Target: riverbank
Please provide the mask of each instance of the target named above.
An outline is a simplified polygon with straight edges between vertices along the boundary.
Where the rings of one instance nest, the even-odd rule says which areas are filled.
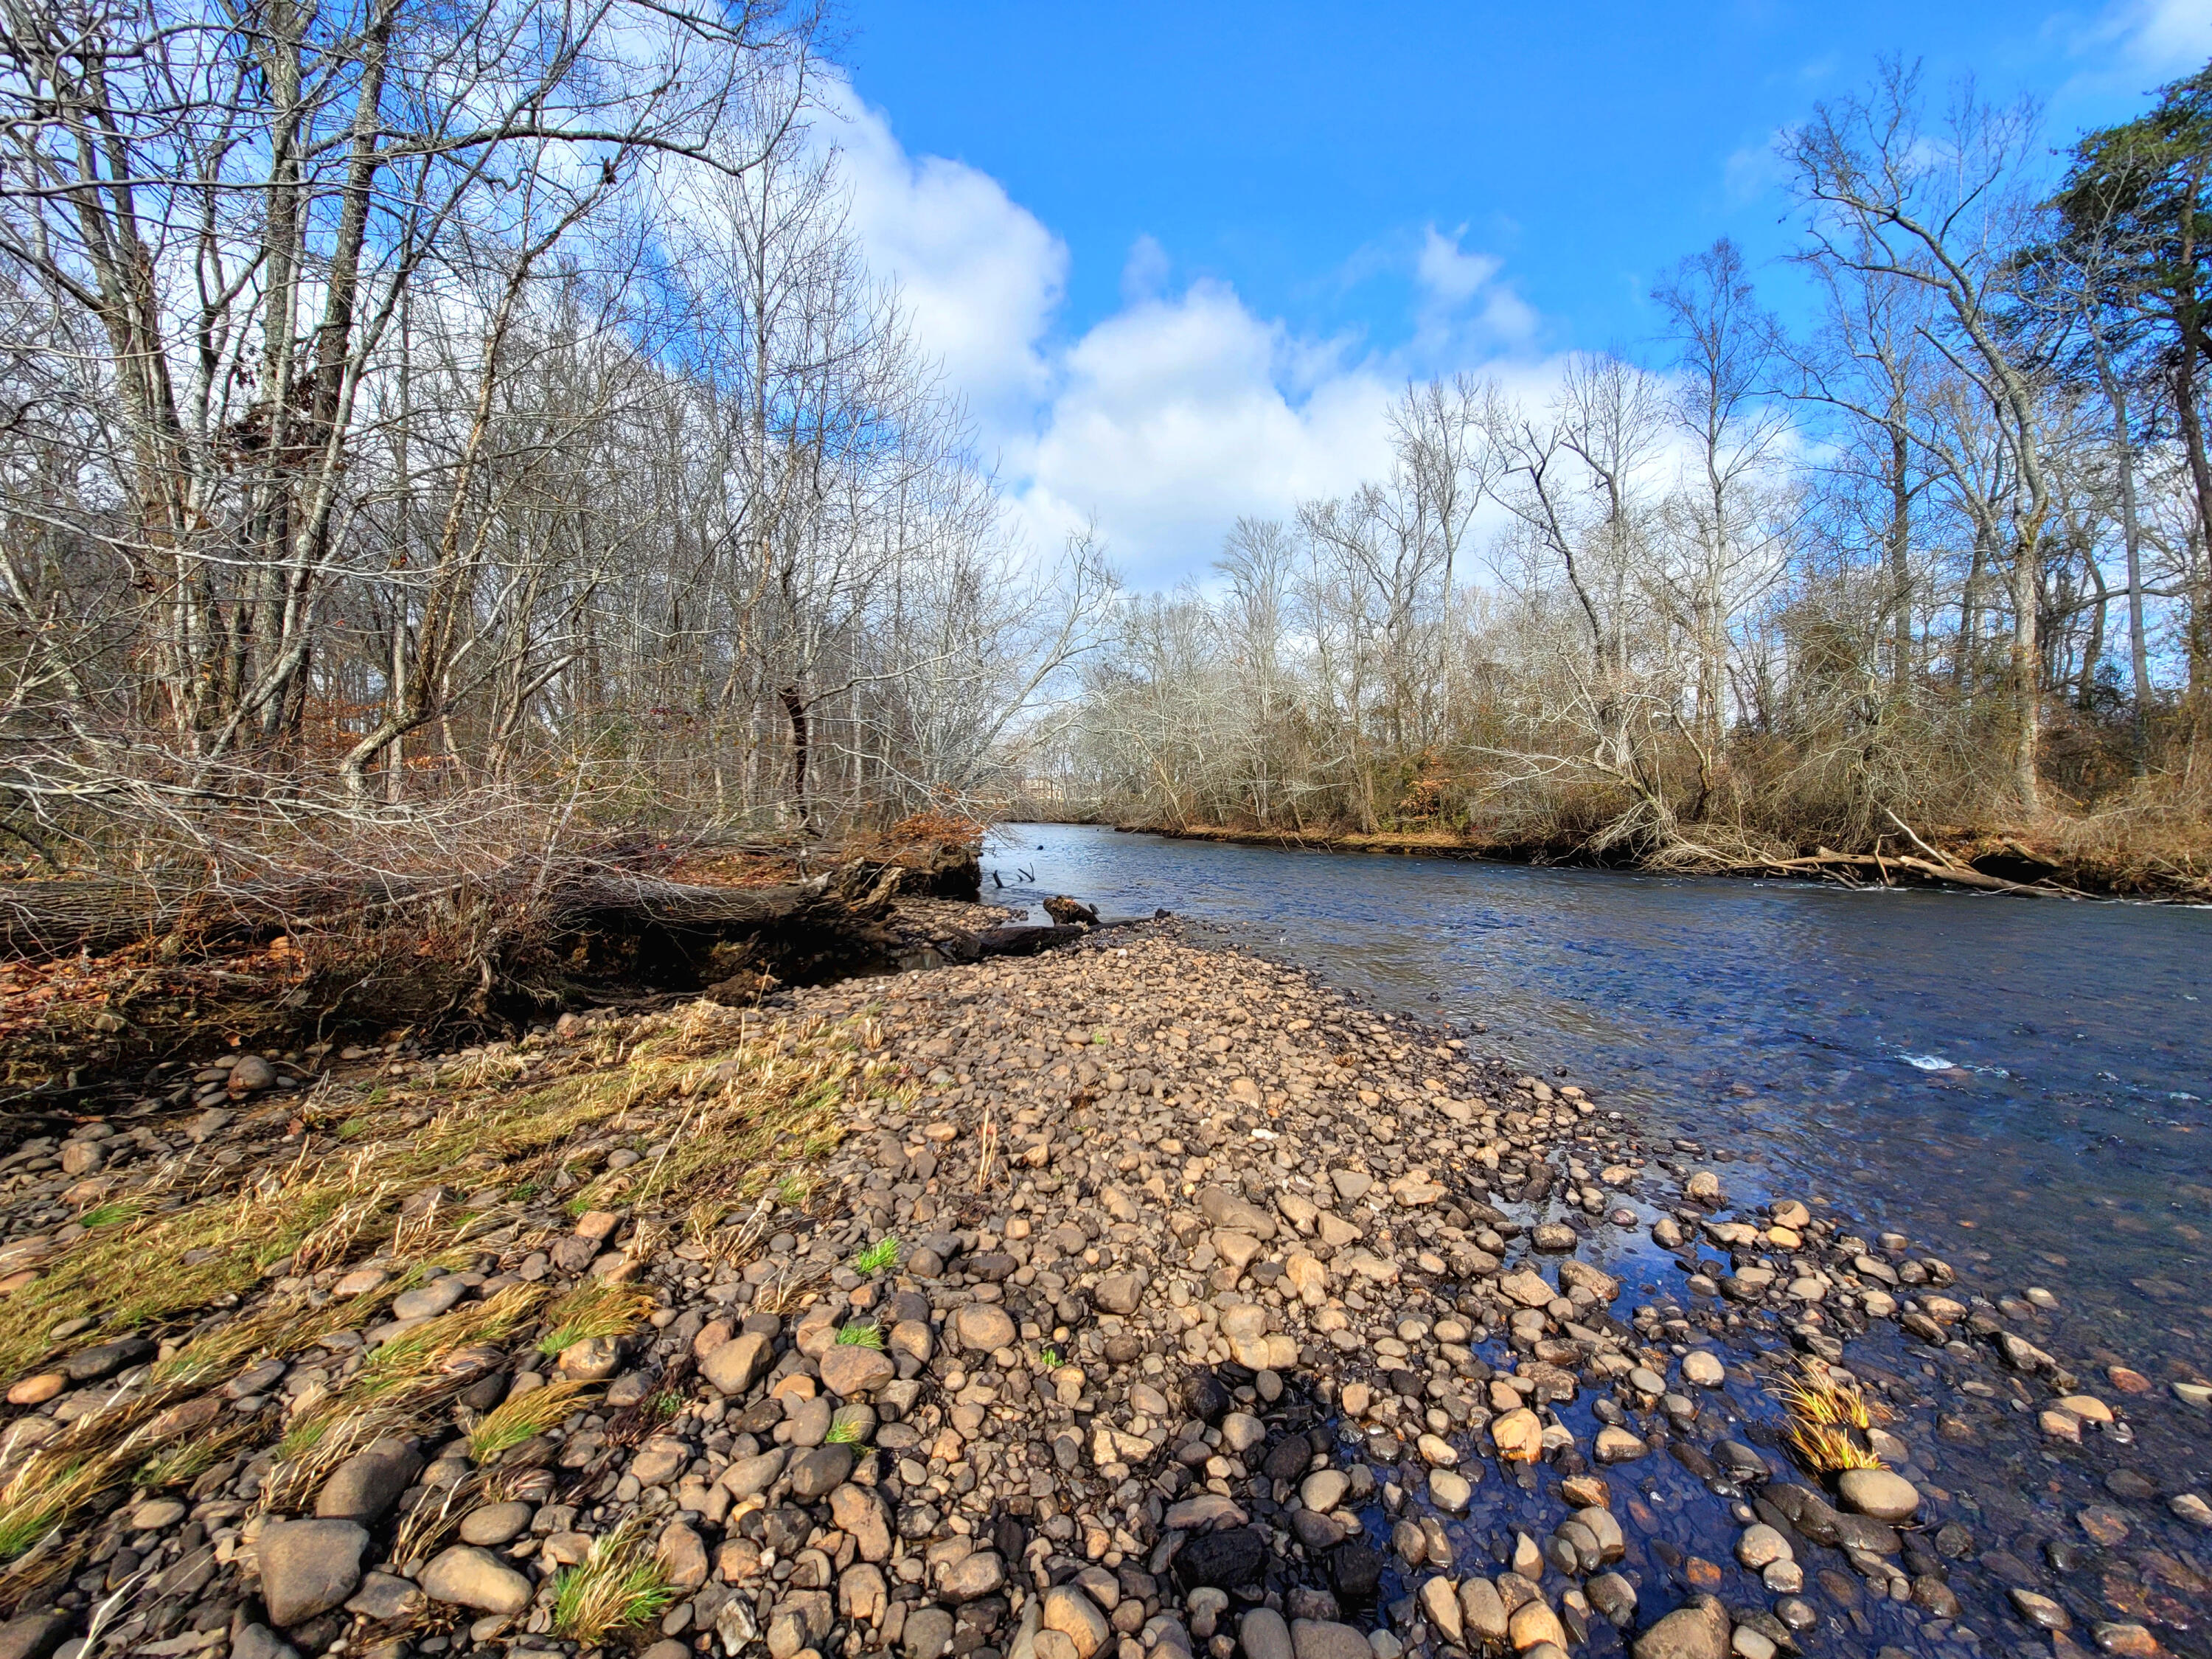
[[[1487,1061],[1446,1033],[1370,1012],[1257,957],[1193,948],[1173,923],[1114,930],[1052,955],[779,993],[766,1007],[574,1016],[512,1047],[335,1054],[307,1078],[235,1062],[206,1108],[113,1117],[18,1150],[0,1177],[0,1350],[10,1382],[0,1512],[11,1659],[106,1654],[586,1652],[613,1639],[699,1653],[1227,1656],[1634,1648],[1642,1659],[1765,1659],[1776,1650],[2203,1652],[2205,1379],[2166,1374],[2160,1355],[2058,1352],[2051,1292],[1957,1282],[1951,1267],[1794,1195],[1748,1192],[1723,1148],[1644,1141],[1602,1099]],[[1790,1449],[1785,1393],[1809,1383],[1846,1419],[1827,1459],[1881,1457],[1895,1479],[1823,1479]]]
[[[2059,897],[2095,896],[2183,903],[2212,903],[2212,876],[2188,857],[2142,857],[2129,848],[2076,848],[2016,833],[1930,827],[1925,838],[1887,837],[1873,852],[1844,854],[1827,848],[1728,867],[1665,866],[1669,873],[1838,882],[1855,886],[1953,885],[1980,890]],[[1628,871],[1655,867],[1632,859],[1595,858],[1576,842],[1516,842],[1441,830],[1412,831],[1290,830],[1245,826],[1073,819],[1065,821],[1177,839],[1286,849],[1476,860],[1521,865],[1579,866]]]

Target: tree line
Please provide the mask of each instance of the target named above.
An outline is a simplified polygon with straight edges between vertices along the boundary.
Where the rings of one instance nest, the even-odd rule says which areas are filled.
[[[861,258],[823,106],[824,23],[810,2],[261,0],[211,9],[171,0],[6,0],[0,69],[0,832],[32,866],[131,848],[156,828],[205,848],[252,824],[345,830],[465,800],[527,800],[596,816],[819,832],[990,795],[1006,751],[1098,613],[1109,588],[1097,549],[1079,539],[1056,568],[1024,571],[957,403],[917,345],[897,295]]]
[[[1544,848],[1687,865],[1742,864],[1785,847],[1901,845],[1921,825],[2013,828],[2175,849],[2205,822],[2204,738],[2212,732],[2212,490],[2203,409],[2212,344],[2212,67],[2162,88],[2139,117],[2085,136],[2052,161],[2032,107],[1930,89],[1911,64],[1887,63],[1863,93],[1821,106],[1784,142],[1803,232],[1793,264],[1813,298],[1811,321],[1785,328],[1761,302],[1742,253],[1725,240],[1680,264],[1651,295],[1664,331],[1652,352],[1577,354],[1541,397],[1468,377],[1410,386],[1393,409],[1389,474],[1281,520],[1244,519],[1227,538],[1210,583],[1130,602],[1107,651],[1086,665],[1085,708],[1045,769],[1062,793],[1116,815],[1297,831],[1440,830]]]

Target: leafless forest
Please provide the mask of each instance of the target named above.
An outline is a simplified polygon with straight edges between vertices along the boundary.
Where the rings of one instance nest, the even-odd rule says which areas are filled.
[[[2212,672],[2212,483],[2203,428],[2212,70],[2166,89],[2140,118],[2057,154],[2030,108],[1995,106],[1888,66],[1862,96],[1814,110],[1788,149],[1804,228],[1797,269],[1757,275],[1817,294],[1818,326],[1784,329],[1764,307],[1742,257],[1725,241],[1682,263],[1651,295],[1665,335],[1646,353],[1577,356],[1552,390],[1522,394],[1488,380],[1412,386],[1395,410],[1393,468],[1347,497],[1306,501],[1290,521],[1244,520],[1226,540],[1214,583],[1127,605],[1111,649],[1090,663],[1085,713],[1060,750],[1051,786],[1121,817],[1303,832],[1433,832],[1551,852],[1717,868],[1820,847],[1912,854],[1919,830],[2021,834],[2122,882],[2202,873]]]
[[[574,825],[702,825],[814,835],[991,796],[999,763],[1109,598],[1096,552],[1017,560],[959,409],[915,343],[895,291],[863,267],[819,100],[819,19],[770,4],[271,3],[235,8],[25,0],[0,31],[0,284],[6,319],[0,377],[0,825],[27,871],[90,864],[399,866],[510,857]]]
[[[934,810],[988,817],[1036,778],[1084,809],[1176,823],[1429,832],[1641,860],[1719,866],[1815,843],[1862,850],[1942,826],[2010,829],[2156,868],[2196,869],[2212,665],[2212,479],[2201,422],[2212,70],[2056,156],[2032,112],[1923,86],[1903,66],[1808,118],[1791,152],[1805,222],[1798,281],[1818,290],[1818,327],[1780,327],[1727,243],[1684,262],[1655,295],[1667,337],[1642,355],[1583,355],[1527,392],[1468,379],[1406,388],[1389,477],[1279,521],[1240,522],[1207,585],[1150,599],[1120,594],[1103,547],[1021,548],[962,414],[854,237],[820,93],[821,20],[770,4],[445,7],[416,0],[204,9],[167,0],[9,0],[1,41],[0,832],[16,871],[446,867],[514,859],[582,827],[830,836]]]

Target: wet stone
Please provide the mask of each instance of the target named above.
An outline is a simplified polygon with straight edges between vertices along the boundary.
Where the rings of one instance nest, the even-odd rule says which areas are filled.
[[[1186,1590],[1203,1586],[1232,1590],[1255,1581],[1263,1571],[1269,1555],[1263,1535],[1250,1528],[1237,1528],[1205,1534],[1188,1540],[1176,1557],[1172,1571]]]

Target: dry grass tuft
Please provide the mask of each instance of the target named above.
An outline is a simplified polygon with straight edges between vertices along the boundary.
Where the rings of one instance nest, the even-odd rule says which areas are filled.
[[[512,1243],[525,1218],[518,1206],[476,1214],[452,1206],[402,1219],[404,1200],[465,1170],[483,1187],[541,1191],[573,1145],[660,1123],[638,1109],[683,1103],[681,1131],[656,1160],[630,1168],[632,1203],[683,1195],[694,1235],[710,1234],[718,1254],[757,1251],[778,1204],[804,1204],[813,1190],[806,1164],[837,1144],[848,1102],[902,1089],[848,1028],[764,1029],[744,1015],[703,1005],[598,1032],[588,1042],[550,1054],[532,1082],[509,1064],[448,1071],[434,1117],[403,1091],[379,1083],[355,1099],[335,1089],[286,1106],[308,1126],[279,1160],[239,1174],[193,1156],[170,1160],[137,1188],[104,1200],[85,1236],[40,1263],[40,1277],[0,1302],[0,1375],[25,1375],[57,1352],[46,1334],[59,1320],[88,1313],[100,1322],[78,1340],[87,1346],[129,1330],[174,1334],[210,1314],[177,1351],[45,1446],[0,1443],[0,1594],[19,1601],[29,1584],[71,1571],[84,1546],[83,1510],[126,1492],[188,1482],[228,1453],[246,1427],[179,1442],[153,1433],[159,1413],[265,1356],[289,1357],[364,1320],[434,1261],[459,1265],[465,1240]],[[330,1470],[380,1435],[410,1431],[450,1405],[479,1371],[451,1356],[473,1344],[504,1345],[541,1320],[548,1353],[591,1336],[629,1334],[656,1304],[638,1289],[589,1283],[549,1309],[540,1285],[511,1285],[487,1301],[466,1303],[384,1344],[332,1392],[299,1402],[261,1491],[264,1507],[295,1508]],[[576,1629],[615,1629],[660,1595],[657,1573],[612,1544],[568,1592]],[[258,1300],[271,1273],[320,1274],[374,1255],[415,1264],[372,1296],[314,1307],[299,1298]],[[485,1415],[471,1434],[479,1457],[493,1457],[572,1408],[579,1385],[557,1384]],[[669,1223],[647,1215],[639,1228],[649,1243],[674,1237]],[[786,1280],[770,1289],[766,1305],[779,1306],[802,1285]]]
[[[1881,1468],[1886,1466],[1859,1437],[1890,1415],[1887,1407],[1867,1400],[1856,1382],[1843,1381],[1821,1360],[1803,1359],[1797,1372],[1782,1379],[1776,1391],[1791,1417],[1787,1440],[1807,1466],[1819,1474],[1834,1474],[1854,1468]]]

